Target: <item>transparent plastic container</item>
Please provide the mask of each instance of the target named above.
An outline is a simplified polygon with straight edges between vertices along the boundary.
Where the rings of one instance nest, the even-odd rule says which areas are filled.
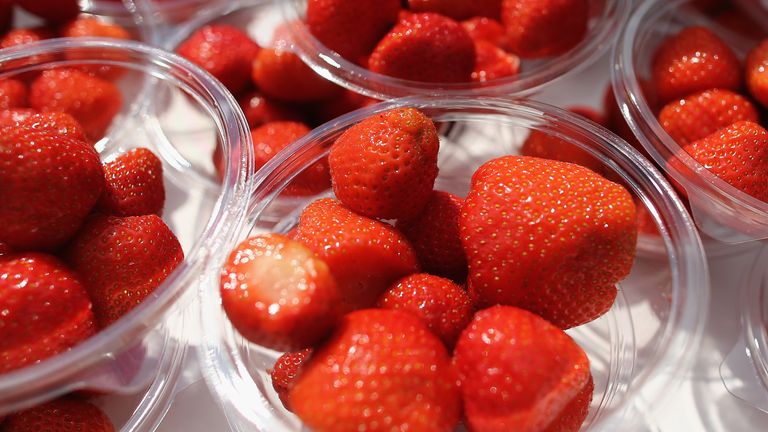
[[[649,79],[652,58],[656,49],[663,40],[686,27],[694,25],[706,25],[715,32],[723,31],[722,27],[709,24],[705,17],[692,8],[690,0],[673,0],[669,1],[649,1],[641,4],[629,21],[614,50],[614,67],[612,71],[612,81],[616,97],[622,113],[639,140],[656,162],[666,170],[668,175],[685,189],[689,199],[691,211],[697,226],[704,234],[718,241],[732,244],[750,242],[768,238],[768,204],[739,190],[716,176],[695,160],[682,151],[680,146],[666,133],[657,120],[647,95],[643,93],[640,83]],[[736,43],[731,33],[719,33],[743,60],[748,50],[759,41]],[[672,158],[680,159],[679,167],[670,167],[666,162]]]
[[[491,80],[485,83],[429,83],[396,78],[373,72],[342,57],[319,42],[310,32],[302,20],[306,10],[306,0],[287,0],[281,3],[285,20],[291,22],[290,28],[297,52],[317,73],[351,90],[379,100],[420,95],[466,96],[473,95],[523,96],[533,94],[540,88],[568,73],[588,65],[610,47],[629,13],[634,2],[630,0],[590,0],[590,18],[587,34],[579,44],[564,54],[548,58],[521,61],[521,72],[516,76]]]
[[[162,159],[166,198],[163,219],[177,236],[185,253],[185,259],[145,301],[112,325],[70,350],[36,364],[0,376],[0,415],[28,407],[73,391],[82,390],[103,394],[98,403],[116,410],[107,412],[122,430],[153,430],[168,409],[186,351],[188,325],[183,322],[183,313],[192,306],[200,276],[210,255],[231,248],[246,220],[247,205],[252,189],[252,144],[247,124],[232,96],[212,77],[180,57],[136,42],[81,38],[77,39],[57,39],[0,51],[0,79],[52,68],[92,65],[107,65],[125,70],[115,83],[123,93],[123,106],[103,138],[94,144],[103,160],[109,160],[126,151],[139,146],[149,148]],[[190,160],[213,172],[211,153],[218,144],[227,165],[221,183],[201,178],[200,173],[168,156],[183,153]],[[64,54],[77,52],[77,60],[65,60]],[[131,406],[118,408],[120,400],[133,402]],[[40,54],[55,55],[59,60],[40,58]],[[163,100],[147,96],[164,94]]]
[[[249,216],[250,232],[244,230],[241,237],[264,231],[286,232],[294,226],[302,209],[315,198],[283,199],[278,195],[296,175],[327,154],[330,146],[344,130],[375,113],[396,107],[409,106],[420,108],[440,125],[441,143],[437,188],[463,196],[468,192],[471,173],[486,160],[507,154],[516,154],[531,131],[540,131],[557,136],[589,152],[609,171],[624,182],[648,209],[659,232],[657,240],[641,239],[639,251],[630,276],[619,284],[619,294],[613,307],[607,314],[591,323],[568,331],[589,354],[596,387],[590,414],[585,424],[585,430],[653,430],[645,422],[685,375],[695,355],[708,302],[709,285],[708,270],[699,236],[684,207],[662,175],[625,143],[605,129],[571,113],[537,102],[485,97],[414,97],[378,104],[343,116],[318,128],[277,155],[256,173],[254,193]],[[220,269],[230,251],[220,250],[210,259],[201,288],[203,346],[199,353],[204,375],[210,387],[222,405],[233,430],[248,431],[301,430],[300,421],[283,408],[272,387],[268,372],[280,354],[247,342],[233,328],[222,310],[219,289]]]

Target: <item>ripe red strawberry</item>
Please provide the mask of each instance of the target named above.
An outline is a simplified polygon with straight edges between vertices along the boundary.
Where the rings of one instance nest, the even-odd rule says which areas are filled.
[[[423,209],[432,190],[438,172],[437,159],[439,140],[433,121],[417,110],[410,108],[400,108],[377,114],[366,119],[346,130],[331,147],[329,161],[334,192],[339,199],[352,210],[366,216],[384,219],[412,218]]]
[[[368,430],[449,431],[458,423],[461,407],[455,374],[444,346],[417,317],[397,310],[368,309],[350,313],[343,320],[329,340],[317,350],[304,369],[290,394],[290,405],[298,417],[312,430],[333,431]]]
[[[470,81],[475,62],[475,49],[473,40],[462,26],[451,19],[435,13],[419,13],[405,16],[396,25],[379,43],[369,57],[368,64],[369,69],[374,72],[402,79],[436,83],[458,83]]]
[[[68,262],[81,277],[92,300],[96,318],[101,327],[108,326],[139,304],[156,289],[184,258],[180,244],[173,233],[157,215],[122,217],[99,215],[93,215],[88,219],[79,233],[71,242],[65,255]]]
[[[81,12],[77,0],[16,0],[17,4],[28,12],[53,23],[63,23],[73,19]]]
[[[2,425],[3,432],[38,432],[45,431],[68,432],[114,432],[114,427],[107,416],[96,406],[84,400],[70,396],[54,400],[21,412],[10,415]]]
[[[488,17],[494,19],[499,19],[501,12],[501,6],[502,0],[474,0],[470,1],[464,0],[408,0],[408,5],[411,10],[415,12],[434,12],[458,20],[463,20],[475,17]]]
[[[506,46],[506,31],[499,21],[486,17],[476,17],[465,21],[461,22],[462,27],[467,31],[470,36],[475,42],[480,41],[484,41],[489,42],[497,46],[502,48]]]
[[[764,40],[749,52],[746,61],[746,81],[747,87],[751,95],[764,107],[768,107],[768,40]]]
[[[584,387],[561,412],[558,416],[543,432],[579,432],[588,414],[594,391],[594,383],[591,373],[588,382]]]
[[[299,110],[284,104],[269,99],[258,93],[250,93],[240,99],[239,104],[245,115],[250,127],[254,128],[270,122],[283,121],[295,121],[299,122],[304,120],[304,116]]]
[[[585,0],[503,0],[501,16],[502,22],[506,28],[508,49],[522,58],[532,58],[552,56],[564,53],[580,43],[586,34],[589,15],[589,2]]]
[[[252,66],[252,79],[266,97],[288,102],[307,103],[330,99],[339,95],[343,89],[337,85],[317,74],[294,53],[283,48],[265,48],[260,51]]]
[[[741,120],[702,139],[686,145],[682,149],[712,173],[738,189],[763,201],[768,201],[768,150],[768,131],[756,123]],[[667,162],[671,166],[682,170],[682,163],[677,157]]]
[[[381,293],[396,281],[408,275],[418,272],[418,262],[413,248],[403,235],[389,225],[354,213],[333,199],[320,199],[309,205],[301,214],[295,239],[303,243],[328,265],[342,294],[342,301],[346,311],[374,305]]]
[[[122,40],[127,40],[132,38],[129,32],[118,24],[110,23],[91,17],[81,17],[67,24],[61,31],[61,37],[91,37],[110,38]],[[119,67],[108,65],[83,65],[78,68],[86,72],[94,74],[107,79],[116,79],[123,73],[123,69]],[[90,55],[81,53],[76,50],[70,50],[65,53],[65,57],[70,60],[82,59],[90,57]],[[119,56],[112,55],[110,60],[118,60]]]
[[[0,366],[0,374],[32,364],[68,350],[96,333],[90,299],[78,277],[54,257],[39,253],[8,255],[0,261],[0,312]]]
[[[235,328],[249,341],[276,350],[295,350],[312,346],[327,336],[338,320],[340,296],[339,289],[326,263],[305,246],[280,234],[266,234],[247,239],[232,251],[221,272],[220,285],[223,308]]]
[[[311,33],[322,43],[345,58],[355,61],[371,52],[373,48],[392,26],[397,21],[400,10],[400,0],[309,0],[307,3],[306,22]]]
[[[9,255],[12,251],[10,247],[5,243],[1,241],[0,242],[0,256]]]
[[[694,94],[680,100],[671,102],[662,108],[658,117],[659,123],[676,142],[682,146],[707,136],[738,121],[758,122],[758,113],[750,101],[738,94],[727,90],[713,89]]]
[[[151,214],[161,215],[165,201],[165,192],[162,171],[162,162],[149,150],[145,148],[136,148],[118,157],[112,162],[104,164],[104,170],[106,182],[104,191],[98,203],[98,210],[104,213],[120,216],[137,216]]]
[[[232,93],[237,94],[246,88],[249,83],[249,76],[251,64],[260,52],[260,47],[248,35],[238,28],[227,25],[207,25],[197,30],[177,48],[177,52],[210,73],[229,89]]]
[[[26,107],[27,105],[27,88],[25,83],[16,79],[9,78],[0,80],[0,109],[6,109]]]
[[[12,109],[6,109],[0,110],[0,127],[4,126],[13,125],[26,119],[38,113],[37,111],[29,108],[16,108]]]
[[[68,240],[78,229],[97,201],[104,187],[104,177],[98,155],[91,145],[78,138],[77,131],[71,131],[60,123],[59,114],[39,114],[17,123],[0,126],[0,218],[0,239],[17,249],[24,250],[54,249]]]
[[[42,112],[63,112],[69,114],[77,120],[82,126],[88,139],[94,141],[101,139],[114,118],[122,107],[122,95],[119,89],[111,82],[87,74],[81,71],[73,69],[55,69],[44,71],[30,86],[30,106]]]
[[[653,59],[652,68],[652,80],[656,87],[657,96],[663,102],[681,98],[697,92],[714,88],[737,90],[741,85],[741,66],[735,54],[716,34],[704,27],[690,27],[667,39],[658,47]]]
[[[396,228],[402,232],[411,242],[415,250],[422,268],[426,272],[451,279],[455,281],[463,281],[467,274],[467,262],[462,246],[459,231],[459,217],[464,200],[450,193],[439,191],[433,191],[429,197],[424,210],[415,218],[397,221]]]
[[[459,335],[472,319],[473,309],[472,304],[467,294],[462,287],[447,279],[424,273],[406,276],[388,289],[379,300],[379,307],[386,309],[395,309],[412,313],[423,321],[433,333],[441,339],[448,349],[452,349]]]
[[[631,195],[621,186],[607,180],[590,170],[574,164],[522,156],[507,156],[490,161],[479,168],[473,176],[471,191],[465,200],[460,220],[460,233],[469,264],[469,280],[480,307],[502,304],[516,306],[532,311],[564,329],[591,321],[606,312],[612,305],[616,295],[616,284],[629,273],[634,259],[637,235],[636,212]]]
[[[637,211],[638,231],[641,234],[649,235],[654,236],[659,236],[660,234],[658,226],[650,213],[648,209],[643,202],[637,199],[636,198],[635,203]]]
[[[475,45],[476,51],[476,58],[475,67],[472,76],[472,80],[476,82],[485,82],[501,78],[513,76],[518,74],[520,67],[520,60],[516,55],[508,53],[502,49],[486,41],[477,41]]]
[[[272,369],[270,375],[273,387],[281,401],[286,409],[290,410],[290,405],[289,395],[302,371],[304,366],[312,355],[312,349],[308,348],[300,351],[286,353],[279,357]]]
[[[588,384],[590,375],[588,358],[582,349],[563,331],[535,314],[518,308],[506,306],[496,306],[477,313],[472,322],[461,335],[455,347],[453,362],[458,371],[466,418],[471,430],[492,432],[499,431],[543,431],[563,413]]]
[[[319,125],[333,120],[343,115],[358,109],[378,103],[379,101],[355,92],[345,89],[340,96],[317,104],[312,109],[311,116],[313,123]]]
[[[14,29],[5,34],[0,41],[0,48],[4,49],[27,44],[37,42],[55,37],[54,33],[50,29],[43,27],[35,28],[22,28]],[[13,67],[21,67],[27,65],[40,65],[57,60],[56,54],[39,54],[30,56],[24,60],[13,62]],[[23,76],[35,77],[36,73],[28,73]],[[11,66],[9,63],[5,66]]]
[[[260,169],[281,150],[309,133],[310,129],[301,122],[275,122],[267,123],[251,131],[254,146],[255,169]],[[323,158],[313,164],[294,178],[283,193],[289,196],[306,196],[318,194],[330,188],[331,184],[327,158]]]

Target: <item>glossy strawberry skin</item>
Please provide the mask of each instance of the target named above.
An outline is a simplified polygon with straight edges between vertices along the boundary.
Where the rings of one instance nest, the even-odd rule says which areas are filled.
[[[460,404],[455,374],[444,346],[418,318],[403,312],[392,310],[369,309],[354,312],[346,315],[330,339],[319,348],[305,367],[290,395],[291,408],[310,429],[323,431],[372,430],[451,431],[459,420]]]
[[[589,407],[593,398],[594,388],[594,383],[591,373],[588,382],[584,387],[561,412],[558,416],[543,432],[578,432],[583,424],[589,412]]]
[[[77,276],[53,256],[40,253],[10,254],[0,259],[0,310],[5,311],[0,316],[0,374],[39,362],[73,347],[96,333],[91,304],[85,289]]]
[[[93,215],[86,222],[80,231],[70,244],[65,255],[67,261],[81,277],[92,300],[97,321],[102,328],[110,325],[139,304],[153,292],[183,260],[183,252],[178,241],[173,233],[157,215],[122,217],[99,215]]]
[[[657,49],[652,62],[652,80],[655,85],[658,98],[663,102],[681,98],[697,92],[715,88],[731,90],[738,90],[742,81],[740,62],[732,50],[716,35],[705,27],[689,27],[664,41]]]
[[[464,20],[476,17],[486,17],[494,19],[499,19],[501,11],[501,0],[475,0],[471,1],[461,0],[408,0],[409,9],[415,12],[434,12],[458,20]]]
[[[252,77],[253,81],[264,95],[275,100],[294,103],[311,103],[331,99],[341,94],[342,88],[317,74],[300,59],[298,55],[284,48],[263,48],[252,65]]]
[[[521,156],[508,156],[492,160],[480,167],[473,176],[471,190],[465,201],[460,219],[460,231],[469,266],[470,289],[479,307],[501,304],[520,307],[534,312],[564,329],[591,321],[606,312],[612,305],[616,295],[615,284],[629,273],[634,260],[637,234],[636,211],[630,194],[621,186],[607,180],[592,171],[574,164]]]
[[[419,270],[416,254],[407,239],[390,225],[356,214],[334,199],[319,199],[308,206],[301,215],[295,236],[297,240],[303,243],[328,265],[342,294],[343,307],[346,311],[373,306],[383,291],[396,281]]]
[[[104,177],[98,155],[91,145],[87,144],[73,128],[74,121],[66,115],[70,127],[61,127],[61,115],[53,114],[34,115],[19,123],[7,124],[0,128],[0,203],[0,239],[19,250],[50,250],[59,247],[75,233],[97,201],[104,187]]]
[[[7,432],[36,432],[45,431],[68,432],[114,432],[114,427],[108,417],[96,406],[81,399],[71,396],[67,396],[9,416],[2,425],[2,431]]]
[[[15,108],[9,109],[0,110],[0,127],[8,126],[12,126],[36,114],[40,114],[37,111],[30,108]]]
[[[747,87],[751,95],[764,107],[768,107],[768,40],[764,40],[750,51],[747,57],[745,66],[746,72],[746,81]]]
[[[551,56],[561,54],[569,50],[582,41],[587,31],[589,12],[589,4],[587,0],[503,0],[501,13],[502,21],[507,31],[507,46],[511,52],[523,58],[533,58]]]
[[[334,193],[347,206],[356,212],[369,217],[385,219],[413,218],[423,209],[432,190],[438,173],[437,160],[439,139],[433,122],[419,111],[411,108],[400,108],[377,114],[364,120],[345,131],[330,148],[329,162]]]
[[[27,11],[52,23],[63,23],[75,18],[81,12],[77,0],[16,0],[16,4]]]
[[[470,325],[461,334],[454,351],[453,362],[458,371],[466,418],[471,430],[494,432],[515,430],[526,431],[543,430],[556,419],[579,394],[587,384],[590,376],[588,358],[582,349],[562,330],[531,312],[508,306],[496,306],[476,313]]]
[[[9,255],[12,251],[9,245],[1,241],[0,242],[0,257],[7,255]]]
[[[126,29],[119,25],[114,23],[110,23],[91,17],[81,17],[69,23],[61,29],[60,33],[61,37],[89,37],[108,38],[122,40],[127,40],[131,39],[131,35]],[[84,65],[77,67],[79,69],[106,79],[117,79],[124,71],[124,69],[116,66],[102,64],[100,65]],[[89,54],[81,53],[76,50],[68,50],[65,54],[66,58],[72,60],[88,58]],[[120,55],[111,54],[110,60],[120,60]],[[128,57],[123,57],[122,59],[128,61]]]
[[[418,13],[404,16],[395,26],[379,43],[369,57],[368,68],[374,72],[401,79],[435,83],[458,83],[470,81],[475,62],[475,49],[473,40],[462,26],[449,18],[433,13]]]
[[[28,101],[27,94],[27,89],[24,82],[16,79],[9,78],[0,80],[0,109],[22,108],[27,106]]]
[[[117,157],[114,161],[104,164],[104,170],[106,182],[104,191],[97,206],[98,210],[104,213],[120,216],[137,216],[151,214],[161,215],[165,201],[165,191],[163,181],[162,163],[155,154],[145,148],[137,148]]]
[[[476,61],[474,70],[472,74],[472,80],[476,82],[485,82],[517,75],[520,67],[520,60],[516,55],[508,53],[502,49],[488,42],[482,41],[476,41],[475,45],[476,51]]]
[[[500,22],[488,17],[475,17],[461,22],[461,25],[475,42],[481,41],[485,41],[502,48],[506,46],[506,31]]]
[[[286,409],[290,410],[290,401],[289,399],[290,393],[302,371],[304,366],[312,355],[312,349],[308,348],[300,351],[286,353],[280,356],[270,372],[270,376],[273,387],[281,401]]]

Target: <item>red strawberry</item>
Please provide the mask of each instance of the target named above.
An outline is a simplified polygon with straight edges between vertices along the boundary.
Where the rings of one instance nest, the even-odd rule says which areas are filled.
[[[314,123],[319,125],[333,120],[343,115],[358,109],[378,103],[379,101],[349,90],[345,89],[340,96],[320,103],[313,107],[312,112],[312,119]]]
[[[768,201],[768,142],[768,131],[756,123],[741,120],[702,139],[691,143],[683,147],[682,151],[687,153],[712,173],[738,189],[763,201]],[[677,157],[667,162],[676,169],[682,169],[682,163]]]
[[[399,21],[395,27],[381,40],[369,57],[368,64],[369,69],[374,72],[402,79],[438,83],[458,83],[470,81],[475,62],[475,47],[472,39],[462,26],[449,18],[433,13],[410,14]]]
[[[366,216],[385,219],[413,218],[423,209],[432,190],[438,172],[437,159],[439,139],[433,122],[419,111],[411,108],[400,108],[377,114],[366,119],[346,130],[331,147],[329,161],[334,192],[343,203],[354,211]]]
[[[461,335],[455,347],[453,362],[458,371],[466,418],[471,430],[492,432],[497,431],[543,431],[563,413],[588,384],[590,376],[589,361],[583,350],[563,331],[535,314],[518,308],[506,306],[496,306],[477,313],[469,326]]]
[[[20,122],[0,127],[0,203],[0,239],[17,249],[53,249],[63,244],[75,233],[97,201],[104,187],[104,177],[98,155],[92,147],[60,123],[60,114],[38,114]]]
[[[131,39],[129,32],[118,24],[110,23],[90,17],[81,17],[67,24],[61,31],[61,37],[89,37],[110,38],[124,40]],[[108,65],[83,65],[78,69],[109,79],[116,79],[122,74],[123,69],[119,67]],[[70,50],[64,54],[67,59],[72,60],[91,57],[91,55],[78,52],[78,50]],[[119,56],[111,55],[109,60],[120,60]],[[128,60],[126,55],[122,60]]]
[[[459,231],[459,218],[463,199],[449,193],[440,191],[433,191],[429,197],[424,210],[414,218],[406,220],[398,220],[396,227],[410,240],[415,250],[422,268],[429,273],[459,281],[463,281],[467,274],[467,262],[462,246]]]
[[[248,35],[238,28],[227,25],[207,25],[197,30],[177,48],[177,52],[210,73],[229,89],[232,93],[236,94],[245,89],[249,82],[249,76],[251,64],[260,52],[260,48]]]
[[[0,41],[0,48],[4,49],[29,44],[56,37],[50,29],[42,27],[37,28],[24,28],[14,29],[8,32]],[[41,65],[56,60],[57,56],[54,54],[40,54],[30,56],[22,60],[13,62],[13,67],[21,67],[27,65]],[[34,77],[35,73],[28,73],[23,76],[29,76]],[[9,63],[5,66],[11,66]]]
[[[254,145],[255,169],[260,169],[281,150],[309,133],[310,129],[302,123],[294,122],[271,122],[254,129],[251,133]],[[291,196],[305,196],[318,194],[330,188],[330,176],[327,158],[323,158],[312,165],[295,177],[285,190],[285,194]]]
[[[476,51],[476,58],[475,67],[472,76],[472,80],[476,82],[485,82],[493,80],[517,75],[520,68],[520,60],[516,55],[508,53],[502,49],[486,41],[477,41],[475,45]]]
[[[16,0],[16,3],[25,10],[52,23],[63,23],[73,19],[81,12],[77,0]]]
[[[400,9],[400,0],[309,0],[307,3],[306,22],[311,33],[322,43],[345,58],[355,61],[371,52],[376,43],[381,39],[397,20]]]
[[[561,412],[558,416],[543,432],[578,432],[581,428],[588,414],[594,391],[594,383],[591,373],[589,379],[584,387]]]
[[[420,318],[435,335],[439,337],[448,348],[452,349],[459,335],[472,319],[473,308],[470,300],[463,288],[450,280],[424,273],[407,276],[399,281],[385,292],[379,300],[379,307],[387,309],[397,309],[411,313]]]
[[[561,54],[569,50],[581,42],[586,34],[589,15],[589,2],[585,0],[504,0],[502,6],[501,19],[506,28],[508,49],[523,58],[531,58],[551,56]]]
[[[764,40],[749,52],[746,61],[746,84],[751,95],[764,107],[768,107],[768,40]]]
[[[381,293],[397,280],[418,271],[418,263],[414,250],[405,237],[391,226],[383,223],[354,213],[337,201],[330,199],[320,199],[307,206],[300,218],[295,238],[310,248],[317,256],[328,264],[342,294],[342,301],[347,310],[357,309],[374,305]]]
[[[435,12],[457,20],[463,20],[475,17],[487,17],[497,19],[500,17],[502,0],[473,0],[469,1],[465,0],[408,0],[408,5],[411,10],[415,12]]]
[[[1,241],[0,242],[0,256],[9,255],[12,251],[10,247],[5,243]]]
[[[157,215],[126,217],[95,215],[87,220],[83,228],[70,244],[66,254],[67,261],[81,277],[92,300],[97,321],[102,327],[106,327],[128,312],[148,297],[183,260],[183,252],[178,241],[173,233]]]
[[[279,357],[270,373],[273,387],[285,408],[290,410],[289,403],[289,395],[302,371],[304,366],[309,359],[312,353],[312,349],[308,348],[297,352],[286,353]]]
[[[480,41],[484,41],[489,42],[499,47],[502,47],[506,46],[506,29],[497,21],[487,17],[476,17],[471,19],[461,22],[462,27],[467,31],[470,36],[475,42]]]
[[[738,121],[758,122],[758,113],[750,101],[738,94],[727,90],[713,89],[694,94],[680,100],[671,102],[660,111],[658,119],[660,124],[675,141],[682,146],[707,136]]]
[[[295,350],[314,345],[329,333],[338,320],[340,295],[338,287],[327,265],[308,248],[296,241],[279,234],[264,234],[245,240],[232,251],[221,273],[221,286],[222,306],[234,327],[249,341],[276,350]]]
[[[521,307],[534,312],[562,328],[568,328],[591,321],[606,312],[612,305],[616,295],[615,284],[629,273],[634,259],[637,233],[636,212],[631,195],[621,186],[607,180],[590,170],[574,164],[522,156],[507,156],[490,161],[479,168],[473,176],[471,189],[462,208],[460,230],[469,265],[469,280],[480,307],[501,304]]]
[[[55,69],[44,71],[30,86],[30,101],[31,107],[43,112],[63,112],[71,115],[81,124],[89,140],[94,141],[101,139],[115,116],[122,108],[122,95],[119,89],[111,82],[95,77],[74,69]]]
[[[283,48],[262,48],[252,66],[252,78],[263,94],[267,97],[282,101],[303,103],[320,101],[330,99],[339,95],[343,89],[337,85],[317,74],[294,53]]]
[[[656,236],[660,235],[659,229],[648,208],[639,199],[635,199],[635,203],[637,211],[638,231],[641,234]]]
[[[239,104],[245,115],[250,127],[254,128],[270,122],[283,121],[303,121],[304,115],[298,110],[294,108],[266,98],[258,93],[250,93],[239,100]]]
[[[43,431],[70,432],[114,432],[114,428],[108,417],[96,406],[86,401],[70,396],[54,400],[21,412],[10,415],[2,425],[3,432],[39,432]]]
[[[8,109],[0,110],[0,127],[5,126],[14,125],[38,113],[37,111],[29,108],[15,108],[13,109]]]
[[[714,88],[737,90],[741,85],[741,66],[735,54],[716,34],[704,27],[690,27],[667,39],[658,47],[653,59],[652,68],[652,76],[659,99],[663,102],[681,98],[697,92]]]
[[[349,313],[343,320],[330,339],[309,360],[290,394],[290,405],[298,417],[312,430],[333,431],[366,430],[450,431],[458,422],[461,408],[455,374],[444,346],[418,318],[407,313],[393,310],[370,309]]]
[[[91,305],[85,289],[76,276],[54,257],[39,253],[8,255],[0,261],[0,313],[0,374],[32,364],[68,350],[96,333]]]
[[[119,216],[137,216],[151,214],[162,214],[165,198],[161,161],[149,150],[145,148],[136,148],[118,157],[112,162],[104,164],[104,170],[106,182],[104,191],[98,204],[98,211]]]
[[[0,80],[0,109],[4,109],[19,108],[27,106],[27,88],[25,83],[19,80],[9,78]]]

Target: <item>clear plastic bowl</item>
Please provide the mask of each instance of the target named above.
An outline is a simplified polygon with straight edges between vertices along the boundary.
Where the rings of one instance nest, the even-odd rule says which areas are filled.
[[[595,396],[584,428],[591,430],[637,430],[659,405],[685,375],[695,355],[708,302],[709,288],[708,269],[699,237],[684,207],[662,175],[625,143],[605,129],[571,113],[537,102],[485,97],[414,97],[378,104],[343,116],[318,128],[277,155],[256,173],[254,193],[249,218],[251,233],[243,232],[241,238],[262,231],[286,232],[296,224],[299,213],[313,199],[282,199],[278,195],[292,178],[328,153],[329,147],[344,130],[375,113],[401,106],[413,106],[421,109],[441,125],[440,173],[435,187],[464,196],[468,190],[470,176],[479,165],[492,158],[507,154],[515,154],[531,131],[536,130],[555,135],[589,152],[626,184],[649,210],[661,234],[650,250],[641,247],[630,276],[619,284],[619,295],[611,311],[592,323],[568,331],[588,353],[596,385]],[[200,287],[204,341],[200,355],[204,376],[223,407],[233,430],[252,431],[301,430],[301,423],[282,406],[272,388],[268,372],[280,354],[247,342],[234,330],[222,309],[219,288],[220,269],[230,251],[220,250],[212,256]]]
[[[306,0],[287,0],[281,3],[285,20],[291,22],[290,28],[297,53],[319,74],[351,90],[380,100],[419,95],[465,96],[474,95],[522,96],[529,95],[548,83],[589,64],[609,48],[630,12],[633,0],[590,0],[590,18],[588,31],[582,42],[564,54],[548,58],[532,60],[524,59],[521,63],[521,71],[517,76],[497,79],[482,83],[439,84],[400,79],[372,72],[342,57],[319,42],[310,32],[302,20],[306,10]]]
[[[145,394],[136,402],[140,407],[129,414],[113,414],[127,430],[151,430],[165,412],[185,354],[187,326],[179,322],[181,313],[189,307],[203,269],[210,256],[232,247],[246,219],[247,205],[252,189],[252,144],[247,124],[233,97],[211,76],[180,57],[136,42],[80,38],[52,40],[0,51],[0,79],[50,68],[85,64],[106,65],[123,68],[125,73],[115,82],[122,91],[124,104],[105,136],[94,145],[105,161],[139,145],[152,149],[163,161],[166,202],[163,218],[179,239],[186,257],[174,272],[141,304],[115,323],[69,351],[23,369],[0,375],[0,415],[27,407],[75,390],[86,390],[113,395]],[[225,157],[226,167],[222,183],[214,185],[201,179],[189,166],[180,165],[166,155],[182,152],[201,165],[212,165],[210,155],[218,142]],[[146,95],[164,93],[166,106],[161,117],[156,115],[159,100]],[[56,53],[60,59],[36,64],[35,55]],[[64,60],[63,54],[77,52],[78,60]],[[198,132],[203,125],[209,129],[207,135]]]
[[[656,119],[655,113],[641,87],[641,81],[649,80],[652,57],[656,49],[664,39],[691,25],[707,25],[715,32],[721,31],[721,27],[708,24],[707,18],[693,10],[690,0],[665,0],[643,2],[631,17],[614,50],[614,67],[612,71],[612,83],[619,106],[635,135],[657,163],[665,169],[668,175],[684,188],[688,196],[693,217],[700,230],[708,236],[725,243],[742,243],[768,238],[768,204],[743,192],[719,178],[687,154],[680,156],[681,148],[664,130]],[[731,46],[742,59],[751,46],[730,42]],[[674,157],[679,159],[681,168],[671,168],[666,162]],[[732,35],[720,33],[727,40],[733,40]]]

